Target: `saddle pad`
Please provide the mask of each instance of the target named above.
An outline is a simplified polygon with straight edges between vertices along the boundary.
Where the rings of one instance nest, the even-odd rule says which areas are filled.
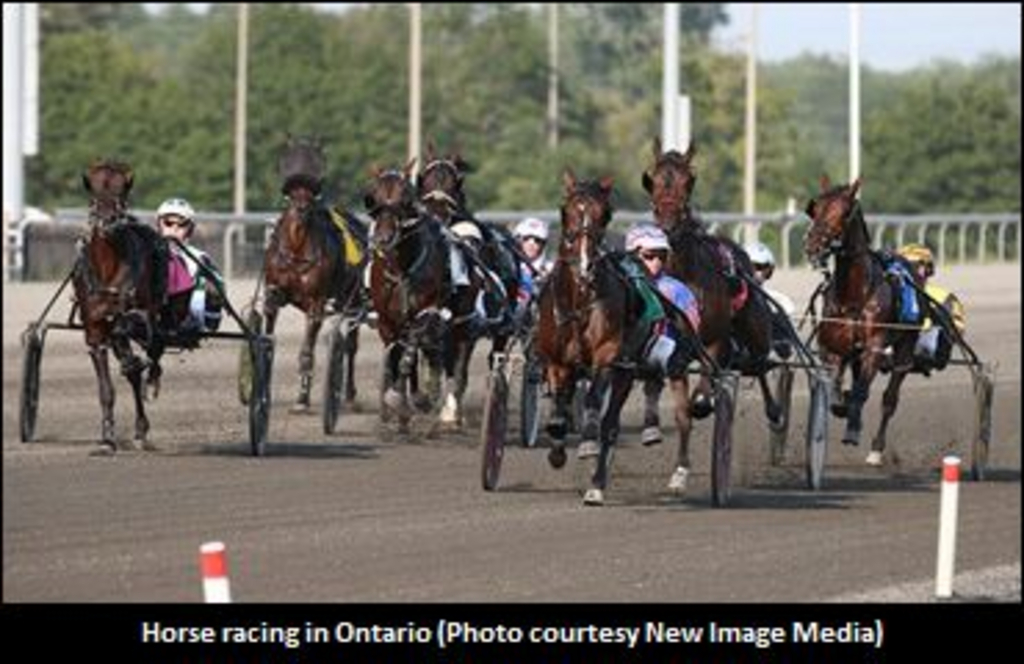
[[[348,264],[355,266],[361,264],[363,260],[363,253],[357,242],[352,236],[345,219],[337,210],[332,208],[330,211],[331,220],[341,233],[345,259]]]

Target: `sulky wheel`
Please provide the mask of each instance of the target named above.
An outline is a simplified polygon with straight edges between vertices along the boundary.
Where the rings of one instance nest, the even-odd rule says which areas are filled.
[[[327,367],[324,385],[323,414],[323,430],[325,434],[333,434],[335,431],[343,397],[345,369],[345,359],[347,351],[347,338],[341,331],[340,326],[336,326],[331,333],[330,338],[327,359]]]
[[[794,376],[793,369],[788,365],[780,365],[777,377],[775,395],[776,401],[780,408],[780,419],[776,422],[769,421],[770,441],[770,462],[773,467],[781,464],[784,458],[789,429],[792,398],[792,388]]]
[[[263,456],[265,452],[268,430],[271,396],[270,382],[274,348],[272,338],[260,334],[250,342],[252,358],[252,391],[249,398],[250,439],[253,456]]]
[[[819,490],[822,484],[826,455],[828,436],[829,402],[829,381],[826,373],[813,370],[810,374],[810,402],[808,415],[806,449],[806,473],[808,487],[813,490]]]
[[[252,352],[250,346],[241,346],[239,357],[238,395],[242,405],[248,405],[252,387],[253,375]],[[251,309],[246,318],[246,325],[251,336],[255,337],[261,334],[263,319],[257,310]]]
[[[507,426],[508,379],[504,366],[496,366],[490,377],[490,387],[485,406],[482,434],[483,451],[482,468],[482,486],[485,491],[493,491],[497,486],[504,454],[504,450]]]
[[[520,400],[520,442],[523,447],[530,448],[535,446],[539,437],[540,423],[540,404],[543,379],[538,361],[531,353],[527,353],[523,369]]]
[[[32,441],[36,424],[39,398],[40,369],[43,346],[43,339],[36,325],[32,323],[22,336],[24,351],[22,371],[22,386],[20,396],[20,424],[21,442],[26,443]]]
[[[725,507],[730,499],[730,483],[732,452],[732,433],[738,378],[735,373],[727,372],[722,374],[717,382],[716,391],[712,459],[712,502],[715,507]]]

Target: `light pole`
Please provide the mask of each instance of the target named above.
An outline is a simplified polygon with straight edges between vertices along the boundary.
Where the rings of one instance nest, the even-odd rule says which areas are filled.
[[[559,137],[558,116],[558,3],[551,3],[548,7],[549,23],[548,27],[549,59],[550,66],[549,75],[548,104],[548,145],[550,149],[556,149]]]
[[[241,3],[238,7],[237,49],[236,93],[234,151],[234,214],[238,216],[244,214],[246,206],[246,174],[247,94],[247,70],[249,19],[249,3]]]
[[[758,7],[757,3],[751,3],[751,23],[748,41],[748,48],[746,86],[745,160],[744,195],[744,215],[749,217],[755,214],[756,206],[756,64],[757,38],[757,17]],[[749,220],[745,225],[744,232],[745,242],[750,243],[758,240],[758,225]]]
[[[422,8],[420,3],[410,3],[410,56],[409,69],[410,82],[409,93],[409,122],[408,155],[409,160],[419,157],[421,141],[421,73],[422,64],[421,47]],[[418,164],[414,167],[413,172],[418,171]]]
[[[850,170],[849,178],[851,182],[860,175],[860,57],[859,53],[860,13],[860,3],[850,3],[850,46],[849,67],[850,105],[849,114],[850,120],[849,137],[849,166]]]
[[[663,82],[662,105],[662,144],[665,151],[673,149],[681,150],[686,148],[679,145],[677,107],[679,91],[679,36],[680,8],[678,3],[665,3],[663,22]]]

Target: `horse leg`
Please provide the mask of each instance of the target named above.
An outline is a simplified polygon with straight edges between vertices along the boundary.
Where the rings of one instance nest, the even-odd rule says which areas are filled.
[[[863,407],[869,396],[870,385],[876,372],[876,368],[872,362],[865,361],[862,356],[861,360],[853,363],[851,367],[853,376],[852,387],[848,398],[847,425],[842,440],[843,444],[857,446],[860,442],[860,438],[863,425],[862,420]],[[870,347],[866,352],[871,353]]]
[[[566,461],[565,440],[568,433],[568,415],[574,395],[576,383],[571,368],[565,366],[549,364],[547,368],[547,377],[552,395],[553,406],[551,415],[546,426],[546,430],[551,439],[551,449],[548,455],[548,460],[552,467],[557,468],[563,467]]]
[[[830,369],[833,378],[831,386],[831,396],[830,394],[831,411],[834,416],[838,418],[847,418],[848,406],[843,388],[843,379],[847,363],[843,361],[840,356],[832,353],[824,353],[822,357],[824,365]]]
[[[690,415],[696,419],[704,419],[713,412],[714,408],[713,390],[709,374],[703,373],[690,401]],[[707,346],[707,351],[721,366],[721,360],[725,346],[722,341],[714,341]]]
[[[102,414],[101,427],[101,446],[100,453],[107,454],[112,454],[116,452],[116,447],[114,427],[114,415],[115,393],[109,370],[108,355],[107,347],[102,345],[90,346],[89,352],[97,376],[99,388],[99,396]]]
[[[600,452],[601,421],[611,382],[611,369],[605,369],[597,372],[585,397],[583,422],[581,430],[581,441],[577,449],[577,459],[595,458]]]
[[[641,441],[644,446],[654,445],[662,442],[663,436],[660,427],[659,399],[664,386],[662,376],[649,376],[644,381],[644,412],[643,429],[641,435]]]
[[[899,394],[902,383],[909,371],[911,360],[908,353],[907,361],[896,363],[883,396],[882,420],[876,435],[871,444],[871,449],[866,460],[867,465],[878,466],[882,465],[882,456],[886,447],[886,433],[890,420],[897,410],[899,399]]]
[[[584,494],[584,505],[602,505],[604,501],[603,493],[607,486],[610,473],[610,468],[619,431],[621,410],[631,390],[633,380],[632,371],[616,367],[611,369],[610,376],[604,381],[610,383],[608,402],[600,421],[600,447],[595,470],[591,480],[591,488]]]
[[[776,399],[772,394],[771,389],[768,383],[767,373],[761,372],[757,377],[763,398],[766,416],[771,424],[777,424],[781,421],[782,415],[782,408]]]
[[[439,418],[441,424],[450,429],[457,429],[462,423],[462,399],[468,383],[468,368],[474,345],[473,339],[466,334],[455,341],[453,355],[448,365],[449,371],[445,399]]]
[[[142,375],[146,368],[146,362],[132,352],[130,343],[126,338],[116,337],[112,341],[112,348],[121,365],[121,371],[132,387],[136,410],[135,435],[131,448],[136,449],[152,449],[146,438],[150,427],[144,408],[145,394],[143,384]]]
[[[669,380],[669,387],[673,396],[674,408],[674,419],[677,429],[678,441],[677,460],[676,467],[668,483],[668,489],[678,494],[684,493],[686,489],[688,476],[690,472],[691,464],[689,456],[689,444],[692,427],[692,420],[690,406],[688,402],[689,398],[688,380],[685,373],[678,378]]]
[[[299,355],[299,366],[300,388],[295,404],[291,407],[291,412],[296,413],[307,412],[310,408],[310,397],[315,359],[315,346],[318,335],[323,322],[323,315],[321,311],[315,313],[307,314],[305,334]]]

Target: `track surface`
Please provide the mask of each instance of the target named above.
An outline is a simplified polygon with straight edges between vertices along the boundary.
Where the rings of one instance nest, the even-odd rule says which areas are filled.
[[[645,450],[639,445],[640,389],[629,398],[605,508],[583,508],[579,492],[584,476],[573,458],[562,472],[549,469],[544,450],[508,449],[498,492],[481,491],[478,432],[485,382],[479,348],[467,400],[469,423],[465,434],[411,439],[380,429],[377,402],[380,345],[374,331],[364,328],[357,362],[361,413],[343,412],[336,436],[322,435],[319,408],[325,344],[319,344],[313,415],[288,413],[297,386],[296,363],[302,319],[295,309],[285,311],[278,329],[268,456],[258,459],[249,456],[247,411],[235,398],[239,343],[212,339],[196,352],[166,357],[162,393],[149,407],[153,439],[163,451],[98,458],[88,455],[100,431],[96,381],[80,332],[51,331],[45,342],[37,442],[18,441],[18,400],[22,354],[18,336],[56,290],[57,283],[4,284],[3,593],[4,602],[196,602],[202,599],[197,567],[197,547],[210,539],[227,542],[234,599],[241,602],[813,602],[831,599],[896,601],[892,595],[864,593],[911,584],[926,588],[934,575],[940,488],[936,469],[945,451],[967,452],[973,401],[967,369],[909,378],[889,437],[897,456],[881,471],[863,466],[864,450],[839,446],[841,421],[832,420],[825,488],[817,493],[804,489],[802,441],[807,383],[797,377],[789,458],[779,469],[767,465],[767,430],[756,389],[744,384],[736,420],[733,506],[710,508],[708,458],[710,419],[696,425],[692,490],[680,501],[664,489],[674,462],[674,442]],[[990,479],[961,485],[957,571],[979,573],[992,568],[1016,570],[1016,602],[1020,596],[1021,525],[1020,458],[1020,267],[949,267],[939,281],[960,293],[968,308],[970,340],[983,358],[998,363]],[[772,284],[804,305],[817,275],[802,271],[779,274]],[[124,440],[132,430],[130,387],[117,376],[117,427]],[[875,381],[866,411],[865,446],[878,422],[882,383]],[[240,307],[251,297],[253,282],[232,283],[232,301]],[[979,596],[958,587],[962,599],[988,600],[1006,589]],[[49,320],[66,317],[66,295]],[[666,398],[662,420],[671,421]]]

